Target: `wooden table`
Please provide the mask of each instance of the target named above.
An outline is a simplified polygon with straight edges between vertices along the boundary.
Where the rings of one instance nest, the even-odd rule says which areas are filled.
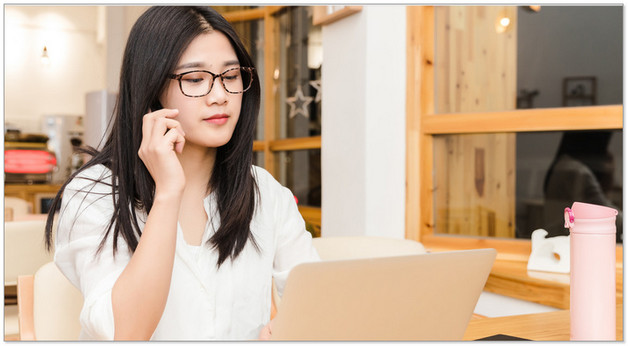
[[[490,292],[554,307],[560,309],[569,309],[570,283],[570,275],[546,272],[528,271],[527,266],[529,250],[524,254],[518,249],[511,254],[510,250],[498,253],[485,286],[484,290]],[[491,247],[486,244],[478,246],[477,241],[472,242],[462,247],[458,244],[443,242],[448,237],[432,237],[438,239],[438,243],[433,242],[424,245],[432,252],[450,251]],[[616,245],[616,288],[617,304],[623,304],[623,245]],[[530,244],[522,240],[519,244]]]
[[[569,310],[562,310],[552,312],[492,318],[484,318],[471,320],[462,340],[474,340],[498,334],[503,334],[531,340],[550,341],[566,341],[570,340],[570,319]],[[617,331],[617,340],[623,340],[623,305],[617,305],[616,325]]]

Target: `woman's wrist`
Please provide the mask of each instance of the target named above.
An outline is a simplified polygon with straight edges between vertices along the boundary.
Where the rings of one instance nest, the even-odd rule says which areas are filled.
[[[179,188],[160,189],[158,188],[155,190],[154,203],[163,202],[169,203],[180,202],[182,198],[184,189],[183,187]]]

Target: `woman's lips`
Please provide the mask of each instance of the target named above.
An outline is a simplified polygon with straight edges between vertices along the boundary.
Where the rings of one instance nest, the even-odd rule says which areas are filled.
[[[228,115],[224,114],[217,114],[203,120],[205,121],[212,124],[218,125],[222,125],[226,123],[228,121],[229,117]]]

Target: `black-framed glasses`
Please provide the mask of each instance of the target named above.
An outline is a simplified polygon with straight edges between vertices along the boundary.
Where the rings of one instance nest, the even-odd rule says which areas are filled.
[[[179,81],[180,90],[185,96],[192,97],[201,97],[209,94],[214,84],[214,81],[219,77],[224,88],[229,94],[241,94],[250,89],[254,76],[254,67],[235,67],[227,70],[219,74],[215,74],[209,71],[203,70],[195,70],[186,72],[179,74],[172,74],[168,77]]]

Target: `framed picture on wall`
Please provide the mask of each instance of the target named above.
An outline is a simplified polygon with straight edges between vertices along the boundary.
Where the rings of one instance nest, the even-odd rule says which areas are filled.
[[[563,79],[563,106],[567,107],[574,106],[585,106],[597,104],[596,93],[597,93],[596,86],[596,77],[590,76],[586,77],[567,77]]]

